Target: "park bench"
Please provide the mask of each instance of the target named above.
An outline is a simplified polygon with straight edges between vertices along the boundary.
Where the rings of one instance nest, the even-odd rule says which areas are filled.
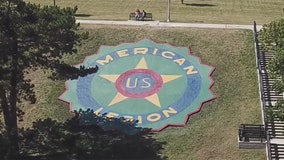
[[[144,18],[140,18],[139,20],[144,21],[152,21],[152,13],[146,13],[146,16]],[[136,13],[132,12],[130,13],[129,14],[129,20],[136,20],[135,15],[135,14]]]
[[[241,124],[239,128],[239,141],[247,141],[245,142],[254,141],[260,141],[262,142],[266,140],[266,131],[264,125],[245,124]]]

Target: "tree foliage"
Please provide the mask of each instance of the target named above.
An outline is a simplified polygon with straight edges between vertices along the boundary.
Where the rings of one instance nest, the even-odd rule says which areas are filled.
[[[272,119],[277,118],[281,120],[284,120],[284,101],[278,101],[275,105],[275,106],[269,108],[267,114],[269,119]]]
[[[274,51],[274,57],[268,64],[268,69],[269,77],[273,79],[275,79],[275,81],[272,89],[276,91],[278,93],[283,93],[284,91],[284,48],[278,48],[278,49]]]
[[[280,19],[264,25],[260,32],[259,37],[262,44],[264,50],[269,52],[273,52],[275,54],[274,55],[273,59],[269,61],[268,66],[268,76],[273,79],[275,79],[275,81],[271,89],[275,90],[278,93],[283,93],[284,91],[284,19]],[[276,117],[282,119],[280,120],[284,120],[284,108],[283,101],[279,101],[274,105],[276,106],[271,106],[269,110],[268,109],[268,114],[271,118]]]
[[[148,134],[149,130],[135,127],[136,123],[126,123],[118,119],[109,119],[104,116],[96,116],[91,109],[86,111],[75,112],[75,116],[70,120],[64,123],[49,119],[34,121],[32,128],[20,130],[20,141],[22,156],[19,158],[26,159],[62,159],[67,160],[96,159],[157,159],[155,160],[166,158],[159,156],[164,143],[157,141]],[[129,129],[130,133],[133,129],[136,134],[130,135],[125,132],[115,130],[104,130],[96,124],[87,125],[81,125],[81,116],[87,116],[87,117],[97,121],[107,123],[111,126],[119,124]]]
[[[149,129],[140,128],[136,127],[136,123],[126,123],[117,118],[110,119],[104,116],[96,116],[91,109],[86,111],[75,112],[73,118],[65,122],[60,122],[50,119],[38,120],[34,122],[31,128],[25,129],[19,129],[19,142],[21,155],[18,156],[17,159],[26,160],[38,160],[42,159],[59,160],[84,160],[88,159],[92,160],[107,159],[152,159],[159,160],[167,158],[160,155],[165,142],[156,141],[149,132]],[[128,134],[124,131],[110,130],[106,131],[96,124],[82,125],[82,115],[99,122],[104,121],[104,125],[113,126],[118,124],[128,129],[128,132],[137,134]],[[10,144],[6,137],[7,133],[3,130],[0,131],[0,159],[11,159],[6,154],[9,148]]]
[[[280,93],[284,92],[284,64],[283,66],[284,58],[284,19],[280,19],[264,25],[259,34],[260,41],[263,47],[264,51],[273,52],[274,52],[274,58],[269,62],[268,67],[268,71],[270,78],[276,79],[275,80],[275,82],[273,86],[273,89],[279,93]]]
[[[17,127],[18,117],[24,114],[19,107],[22,100],[27,100],[33,103],[36,101],[35,94],[33,90],[33,85],[30,80],[25,77],[25,74],[31,70],[42,69],[49,69],[52,73],[53,77],[57,79],[70,78],[75,78],[96,72],[98,68],[97,67],[85,69],[84,67],[76,68],[64,63],[61,59],[64,54],[73,54],[77,52],[76,45],[80,45],[81,40],[87,38],[87,33],[78,33],[79,24],[76,24],[74,15],[77,9],[67,8],[60,8],[56,6],[45,6],[41,7],[38,5],[27,3],[22,0],[0,0],[0,86],[0,113],[2,113],[4,118],[4,123],[7,130],[7,136],[11,146],[8,154],[15,155],[19,154],[18,139],[18,132]]]
[[[264,25],[259,34],[259,37],[262,44],[262,46],[264,49],[265,50],[275,50],[284,47],[284,19],[279,19],[281,20],[276,20]]]

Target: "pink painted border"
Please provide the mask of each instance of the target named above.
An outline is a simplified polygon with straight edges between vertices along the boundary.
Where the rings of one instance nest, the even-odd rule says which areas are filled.
[[[190,117],[195,114],[201,111],[202,108],[204,104],[217,98],[217,97],[214,91],[211,89],[215,82],[214,81],[211,75],[212,75],[216,68],[202,63],[201,58],[197,56],[191,54],[191,50],[190,47],[182,47],[172,46],[171,44],[165,43],[158,43],[153,41],[146,38],[143,39],[135,43],[128,42],[124,43],[122,42],[117,45],[113,46],[109,46],[103,45],[100,46],[97,52],[96,52],[91,55],[85,57],[82,63],[75,65],[73,66],[76,66],[84,64],[89,57],[95,56],[100,52],[102,48],[112,47],[114,48],[119,46],[123,44],[125,45],[136,44],[141,42],[142,41],[146,40],[150,41],[154,44],[161,45],[169,45],[174,48],[187,48],[188,50],[188,55],[197,58],[200,64],[212,68],[208,75],[208,76],[210,79],[211,83],[209,87],[208,88],[211,93],[213,96],[213,97],[207,100],[202,102],[196,111],[186,115],[185,120],[183,124],[168,124],[157,130],[150,130],[153,132],[159,132],[171,126],[178,127],[185,127]],[[66,93],[69,89],[68,84],[67,86],[67,81],[65,81],[65,91],[57,98],[63,102],[69,104],[69,112],[73,113],[72,108],[72,103],[64,100],[61,97],[66,94]]]

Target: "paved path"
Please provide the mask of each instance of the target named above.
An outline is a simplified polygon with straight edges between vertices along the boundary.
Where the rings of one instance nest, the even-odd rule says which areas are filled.
[[[233,29],[246,29],[253,30],[253,24],[251,25],[246,25],[228,24],[213,24],[195,23],[175,23],[169,22],[151,21],[113,21],[95,20],[78,20],[76,21],[82,24],[102,24],[119,25],[123,25],[146,26],[166,27],[183,27],[202,28],[206,28]],[[258,24],[257,28],[259,31],[262,27],[263,26],[259,25]]]

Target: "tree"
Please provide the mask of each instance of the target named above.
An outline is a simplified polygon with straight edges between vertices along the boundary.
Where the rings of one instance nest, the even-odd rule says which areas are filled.
[[[284,46],[284,19],[280,19],[280,20],[273,21],[270,23],[264,25],[259,34],[259,37],[263,47],[266,50],[275,50],[280,48],[281,50]]]
[[[275,56],[269,63],[268,66],[268,72],[270,77],[274,79],[276,79],[274,86],[273,84],[273,89],[280,93],[284,92],[284,64],[283,66],[284,58],[284,19],[279,19],[281,20],[272,21],[271,23],[267,24],[264,25],[259,34],[259,37],[262,44],[264,50],[267,51],[274,52]]]
[[[268,65],[268,69],[269,77],[273,79],[275,79],[275,81],[273,85],[273,89],[278,93],[283,93],[284,91],[284,48],[277,48],[274,52],[274,58],[269,61]]]
[[[277,101],[275,105],[270,107],[267,111],[267,115],[269,119],[274,119],[276,117],[281,120],[284,120],[284,102],[282,101]]]
[[[64,63],[61,59],[64,54],[72,54],[77,52],[75,46],[80,44],[81,40],[87,38],[87,33],[78,33],[79,24],[76,24],[74,15],[77,9],[67,8],[60,8],[56,6],[47,6],[41,7],[38,5],[27,3],[22,0],[0,0],[0,86],[0,111],[3,115],[8,138],[11,145],[8,154],[16,156],[19,152],[18,139],[18,129],[17,125],[18,119],[23,113],[20,108],[21,100],[29,100],[32,104],[36,101],[33,89],[33,85],[29,79],[25,78],[25,74],[30,70],[43,69],[50,69],[54,78],[74,78],[96,72],[98,68],[97,67],[86,69],[84,67],[76,68]]]
[[[163,148],[164,142],[158,142],[148,134],[149,129],[140,128],[136,127],[136,123],[125,123],[119,119],[114,118],[110,119],[105,116],[96,116],[91,110],[75,112],[75,116],[71,119],[65,122],[59,122],[49,119],[35,121],[30,129],[20,130],[20,143],[23,153],[20,158],[23,159],[62,159],[66,160],[93,159],[153,159],[157,160],[165,158],[160,156],[160,152]],[[109,126],[118,125],[122,126],[127,129],[128,132],[134,132],[137,134],[130,135],[125,132],[127,130],[116,131],[118,130],[104,130],[95,123],[86,126],[81,125],[81,116],[86,116],[88,119],[92,119],[96,121],[102,122]]]
[[[277,93],[283,93],[284,91],[284,19],[280,19],[264,25],[260,32],[259,37],[262,44],[263,48],[265,51],[274,52],[274,56],[275,55],[273,59],[269,61],[268,66],[268,73],[270,78],[275,79],[275,81],[272,87]],[[276,117],[280,118],[280,119],[284,120],[284,102],[282,101],[278,101],[275,106],[271,107],[268,111],[269,116],[271,116],[271,118]]]

